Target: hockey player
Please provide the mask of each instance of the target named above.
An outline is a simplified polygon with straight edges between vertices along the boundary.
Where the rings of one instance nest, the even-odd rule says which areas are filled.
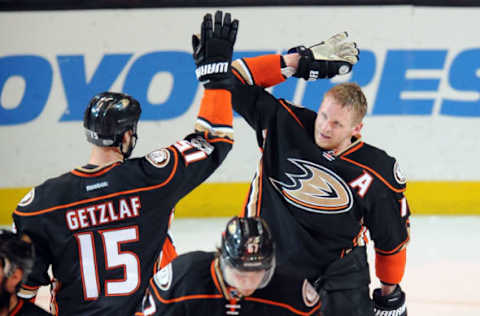
[[[180,256],[153,277],[142,303],[136,316],[243,315],[317,315],[320,307],[319,295],[305,278],[298,278],[288,271],[276,266],[274,242],[267,224],[259,217],[240,218],[236,216],[228,222],[221,239],[221,247],[215,252],[194,251]]]
[[[34,255],[33,247],[30,241],[26,238],[22,239],[18,235],[2,228],[0,231],[0,316],[35,316],[50,315],[50,314],[33,304],[15,295],[19,289],[22,282],[27,277],[31,270],[33,265]]]
[[[229,74],[232,53],[239,21],[232,21],[228,13],[223,20],[221,11],[216,19],[215,30],[203,38],[202,47],[196,54],[199,66],[220,63],[229,66],[223,71],[205,73],[198,78],[206,85],[195,127],[195,132],[170,146],[154,150],[143,157],[129,159],[137,139],[137,124],[141,112],[140,105],[133,97],[120,93],[106,92],[93,97],[85,112],[84,123],[87,140],[94,145],[88,163],[56,178],[50,179],[30,191],[20,202],[13,216],[18,231],[31,237],[37,250],[37,257],[33,271],[24,286],[24,297],[32,298],[39,286],[51,284],[48,270],[51,265],[53,274],[53,293],[52,312],[58,315],[132,315],[141,300],[150,279],[156,271],[177,255],[167,232],[175,204],[184,196],[210,176],[222,162],[232,147],[233,141],[231,95],[222,82]],[[211,15],[205,30],[212,31]]]
[[[323,315],[362,316],[373,315],[374,311],[382,315],[406,315],[405,294],[398,285],[403,277],[406,260],[406,248],[409,238],[409,209],[404,194],[406,182],[395,159],[379,149],[364,142],[361,137],[362,121],[367,111],[367,101],[359,86],[353,83],[339,84],[326,93],[317,113],[273,96],[264,89],[273,86],[292,76],[312,80],[349,73],[358,60],[356,43],[346,42],[347,33],[340,33],[326,41],[308,48],[301,46],[293,48],[285,55],[270,55],[237,60],[232,65],[239,86],[232,92],[232,102],[235,109],[255,131],[262,156],[251,184],[244,210],[244,216],[262,216],[270,226],[277,245],[279,264],[291,266],[314,283],[321,295]],[[376,274],[382,283],[381,289],[374,290],[372,304],[369,294],[369,270],[365,248],[367,228],[370,232],[376,251]]]

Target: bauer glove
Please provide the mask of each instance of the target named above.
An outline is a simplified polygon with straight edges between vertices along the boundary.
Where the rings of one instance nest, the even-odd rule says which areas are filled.
[[[322,78],[331,78],[337,75],[343,75],[349,73],[352,69],[353,65],[357,63],[359,59],[358,55],[359,51],[356,46],[356,42],[343,42],[348,36],[348,32],[343,32],[335,35],[327,40],[307,48],[304,46],[298,46],[290,49],[287,53],[298,53],[300,57],[296,72],[293,76],[311,81]]]
[[[233,51],[233,47],[236,40],[239,22],[235,18],[232,22],[230,13],[225,13],[224,17],[222,22],[222,11],[216,11],[214,19],[214,23],[212,23],[212,18],[211,14],[206,14],[201,25],[201,32],[200,37],[197,33],[192,36],[193,57],[197,67],[195,72],[198,80],[206,85],[210,82],[220,81],[226,79],[230,76],[230,67]]]
[[[380,288],[375,289],[373,293],[374,306],[374,310],[375,316],[407,316],[407,312],[405,294],[401,289],[400,285],[397,285],[394,291],[388,295],[382,296]]]

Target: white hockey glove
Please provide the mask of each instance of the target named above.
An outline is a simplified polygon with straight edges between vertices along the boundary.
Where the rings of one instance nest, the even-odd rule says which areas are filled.
[[[344,42],[348,36],[348,32],[342,32],[333,36],[326,41],[316,44],[308,48],[304,46],[298,46],[290,49],[287,53],[298,53],[300,57],[299,63],[296,72],[293,76],[311,81],[322,78],[331,78],[337,75],[341,75],[348,74],[352,69],[353,65],[357,63],[359,59],[358,55],[359,51],[355,42]]]

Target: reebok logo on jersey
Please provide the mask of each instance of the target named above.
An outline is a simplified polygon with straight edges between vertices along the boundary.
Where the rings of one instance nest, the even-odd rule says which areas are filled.
[[[86,187],[86,191],[88,192],[94,190],[95,190],[106,187],[110,184],[108,182],[104,181],[105,182],[94,183],[96,184],[88,185]]]
[[[197,68],[195,72],[198,80],[201,76],[212,74],[219,73],[226,73],[228,70],[228,66],[229,66],[228,62],[218,62],[220,63],[215,63],[203,65]]]
[[[275,189],[279,191],[287,202],[295,206],[314,213],[331,214],[343,213],[349,211],[353,204],[353,197],[350,189],[342,179],[332,171],[324,167],[311,162],[292,158],[287,159],[298,168],[300,172],[299,174],[293,174],[285,173],[286,177],[290,180],[288,184],[269,177],[269,179]]]

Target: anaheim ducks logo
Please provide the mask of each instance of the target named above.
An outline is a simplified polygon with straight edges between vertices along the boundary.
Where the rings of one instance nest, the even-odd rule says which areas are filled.
[[[302,174],[294,174],[284,173],[290,180],[291,184],[287,184],[269,177],[269,179],[274,187],[282,194],[286,201],[295,206],[311,212],[326,214],[336,214],[349,211],[353,203],[352,193],[346,183],[340,177],[330,170],[314,163],[298,159],[289,158],[288,160],[301,170]]]

